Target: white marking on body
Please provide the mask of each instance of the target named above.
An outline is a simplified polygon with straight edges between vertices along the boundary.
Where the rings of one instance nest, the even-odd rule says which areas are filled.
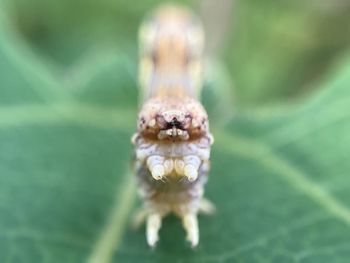
[[[176,110],[168,110],[170,111],[165,111],[162,115],[164,119],[166,122],[170,122],[173,121],[174,117],[177,121],[181,122],[184,121],[185,117],[185,115],[182,111]]]
[[[192,122],[191,123],[193,127],[198,127],[199,125],[198,121],[196,119],[192,119]]]
[[[156,120],[155,119],[151,119],[148,123],[148,124],[150,127],[154,127],[156,124]]]

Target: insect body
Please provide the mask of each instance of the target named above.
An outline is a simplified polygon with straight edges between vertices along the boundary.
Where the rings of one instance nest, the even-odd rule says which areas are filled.
[[[187,239],[194,248],[198,243],[199,239],[197,216],[198,211],[209,212],[213,210],[213,206],[203,198],[203,187],[206,182],[209,169],[210,146],[213,142],[213,138],[209,131],[208,118],[205,110],[198,99],[201,86],[202,56],[204,37],[202,27],[198,21],[191,13],[184,9],[172,6],[166,6],[157,10],[153,18],[145,22],[140,28],[140,83],[142,94],[142,105],[138,119],[138,129],[132,140],[135,147],[135,171],[141,195],[144,201],[144,209],[142,213],[146,220],[146,235],[148,244],[153,247],[158,240],[158,232],[161,226],[162,218],[169,213],[174,213],[182,219],[183,225],[187,233]]]

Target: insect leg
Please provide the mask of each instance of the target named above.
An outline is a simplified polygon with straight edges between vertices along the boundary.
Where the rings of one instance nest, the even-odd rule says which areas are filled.
[[[202,198],[199,204],[199,212],[206,215],[211,215],[215,213],[216,209],[214,204],[209,200],[205,198]]]
[[[182,222],[187,234],[186,240],[187,239],[191,244],[191,245],[193,248],[197,246],[199,241],[199,235],[198,224],[197,215],[194,213],[187,213],[189,214],[185,214],[182,218]]]
[[[138,229],[139,227],[145,223],[148,213],[147,209],[142,207],[143,208],[139,208],[132,217],[132,226],[134,229]]]
[[[161,226],[161,222],[162,218],[160,214],[156,213],[154,213],[149,215],[148,215],[147,219],[146,228],[146,236],[148,245],[154,248],[159,238],[158,232],[159,232]]]

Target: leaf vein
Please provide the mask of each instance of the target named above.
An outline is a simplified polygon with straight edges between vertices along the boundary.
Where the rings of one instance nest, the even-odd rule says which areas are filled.
[[[309,179],[299,170],[291,164],[277,155],[270,149],[263,144],[255,141],[231,135],[224,132],[216,134],[217,142],[220,146],[219,148],[229,153],[236,153],[256,161],[271,169],[281,178],[288,182],[293,187],[318,204],[335,217],[344,222],[350,226],[350,210],[330,193],[316,183]]]
[[[130,173],[126,173],[125,179],[116,192],[115,201],[109,217],[107,223],[102,231],[100,236],[93,248],[92,252],[87,260],[88,263],[104,263],[111,262],[112,257],[114,252],[117,251],[121,241],[126,228],[127,223],[127,219],[135,199],[135,183],[133,177]]]
[[[0,128],[8,128],[26,125],[48,125],[71,124],[89,125],[98,128],[114,128],[116,127],[121,130],[130,131],[132,127],[132,123],[136,115],[133,111],[126,109],[111,109],[80,103],[73,103],[71,104],[58,104],[53,108],[42,105],[29,105],[10,107],[0,107]],[[62,111],[57,112],[57,108],[62,109]],[[64,115],[60,114],[64,111]]]

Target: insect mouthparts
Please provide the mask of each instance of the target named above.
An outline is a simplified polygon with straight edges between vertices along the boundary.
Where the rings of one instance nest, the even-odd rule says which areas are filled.
[[[173,127],[177,128],[181,129],[180,128],[182,129],[182,124],[174,117],[172,121],[169,123],[167,124],[171,127]]]

